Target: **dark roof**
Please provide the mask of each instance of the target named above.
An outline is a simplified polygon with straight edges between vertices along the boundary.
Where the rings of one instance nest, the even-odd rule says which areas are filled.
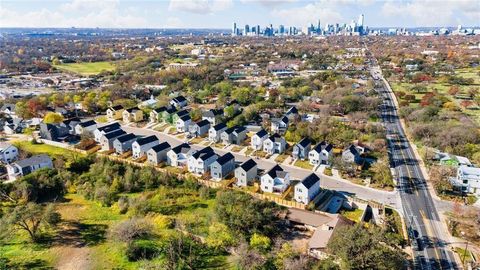
[[[236,128],[237,127],[230,127],[232,128],[227,128],[227,129],[223,131],[228,134],[234,133],[233,132]]]
[[[268,171],[267,174],[273,178],[276,178],[277,176],[278,172],[282,172],[284,171],[282,167],[277,164]]]
[[[110,107],[111,110],[119,110],[123,109],[123,106],[121,105],[118,105]]]
[[[114,123],[100,127],[98,129],[99,131],[103,131],[107,132],[112,131],[118,129],[120,129],[120,124],[117,122]]]
[[[248,171],[252,168],[258,164],[252,159],[250,159],[246,161],[239,166],[243,169],[243,170]]]
[[[282,141],[283,137],[282,137],[277,133],[274,134],[269,137],[269,138],[271,141],[276,142]]]
[[[139,109],[138,107],[135,107],[131,108],[125,110],[130,113],[136,111],[140,110]]]
[[[85,127],[87,127],[98,124],[93,120],[89,120],[84,122],[79,123],[80,126]]]
[[[311,144],[311,140],[308,138],[304,138],[299,142],[298,143],[299,145],[305,148],[306,147]]]
[[[136,138],[136,135],[132,133],[130,133],[122,135],[115,139],[122,143],[128,141],[129,141]]]
[[[126,132],[121,129],[117,129],[117,130],[112,131],[105,134],[104,136],[108,139],[112,139],[120,136],[124,134],[126,134]]]
[[[218,124],[214,126],[213,125],[213,129],[217,131],[222,129],[226,128],[226,124],[224,123],[220,123]]]
[[[211,109],[207,111],[202,112],[202,116],[207,117],[213,117],[224,114],[222,109]]]
[[[189,112],[186,110],[183,110],[176,112],[176,115],[180,117],[185,115],[189,115]]]
[[[287,112],[287,116],[289,114],[298,114],[298,109],[294,106],[293,106],[289,108]]]
[[[308,189],[313,186],[313,185],[319,181],[320,181],[320,179],[315,173],[311,173],[311,174],[302,180],[301,183]]]
[[[167,108],[166,111],[168,114],[171,114],[176,112],[177,111],[175,107],[169,107],[171,108]]]
[[[17,161],[13,164],[15,164],[22,168],[43,163],[51,162],[51,158],[48,155],[44,154],[39,154],[41,155],[36,155],[29,158]]]
[[[191,118],[189,114],[184,115],[180,116],[180,118],[178,118],[185,122],[186,121],[191,120]]]
[[[176,154],[183,153],[187,153],[191,149],[190,145],[187,144],[187,143],[183,143],[179,145],[173,148],[172,147],[172,151],[176,153]]]
[[[199,127],[204,127],[202,126],[210,125],[210,122],[209,121],[205,119],[206,120],[202,120],[196,123]]]
[[[155,112],[160,113],[167,110],[167,107],[164,106],[154,109]]]
[[[206,147],[194,153],[192,156],[193,157],[196,159],[207,153],[211,153],[212,151],[214,154],[214,150],[210,147]]]
[[[280,122],[281,121],[288,124],[289,120],[288,121],[288,117],[284,116],[280,118]]]
[[[198,157],[201,159],[205,161],[206,160],[215,155],[216,155],[216,153],[212,151],[212,152],[203,153]]]
[[[217,159],[217,162],[221,165],[222,165],[230,161],[230,160],[234,160],[234,156],[230,153],[227,153]]]
[[[263,129],[262,129],[256,133],[257,136],[261,138],[269,134]]]
[[[225,105],[230,106],[235,104],[239,104],[239,102],[235,99],[232,100]]]
[[[242,131],[246,131],[246,128],[242,126],[238,126],[240,127],[236,127],[234,130],[234,132],[239,133],[244,132]]]
[[[141,138],[136,141],[140,146],[143,145],[156,141],[158,141],[158,139],[155,135],[151,135],[143,138]]]
[[[163,142],[159,144],[152,147],[151,149],[157,153],[164,150],[169,149],[171,148],[170,144],[167,142]]]
[[[353,145],[351,145],[344,151],[349,151],[354,155],[356,156],[359,155],[361,154],[359,153],[357,147],[356,149],[355,145],[351,144]]]
[[[332,144],[328,144],[326,141],[322,141],[313,148],[316,152],[321,152],[322,150],[326,150],[328,153],[333,147],[333,145]]]
[[[173,99],[175,102],[183,102],[187,101],[185,97],[183,96],[179,96]]]

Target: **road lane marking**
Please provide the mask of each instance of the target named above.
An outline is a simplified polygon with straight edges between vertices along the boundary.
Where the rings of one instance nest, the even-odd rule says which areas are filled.
[[[426,216],[423,210],[421,208],[419,211],[425,224],[425,228],[427,232],[427,235],[433,239],[435,236],[432,231],[433,226],[432,225],[431,221]],[[433,240],[433,249],[435,254],[435,258],[436,258],[440,266],[440,269],[443,269],[441,262],[441,255],[440,257],[436,247],[436,243]],[[426,224],[427,222],[429,225],[428,227]]]

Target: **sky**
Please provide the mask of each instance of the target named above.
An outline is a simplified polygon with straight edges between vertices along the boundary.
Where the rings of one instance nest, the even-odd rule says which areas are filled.
[[[311,1],[301,0],[92,0],[0,0],[0,27],[66,27],[137,28],[214,28],[229,29],[235,21],[240,27],[246,24],[266,26],[270,24],[303,27],[311,23],[317,24],[319,19],[323,27],[327,23],[348,23],[359,18],[360,13],[365,15],[365,24],[371,27],[411,27],[476,26],[480,26],[480,0],[474,0],[315,0]]]

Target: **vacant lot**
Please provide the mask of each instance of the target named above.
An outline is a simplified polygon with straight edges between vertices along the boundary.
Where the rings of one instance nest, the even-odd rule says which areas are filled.
[[[111,62],[89,62],[85,63],[72,63],[56,65],[54,66],[57,68],[64,71],[75,73],[86,76],[91,75],[95,75],[100,73],[104,71],[111,71],[115,70],[115,65]]]

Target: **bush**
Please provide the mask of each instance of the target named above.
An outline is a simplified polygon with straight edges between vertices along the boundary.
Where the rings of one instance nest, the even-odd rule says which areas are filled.
[[[134,241],[136,242],[132,242],[127,245],[126,255],[129,261],[136,261],[144,259],[149,260],[155,257],[159,254],[159,249],[154,242],[150,241]]]
[[[267,237],[256,233],[254,233],[251,238],[250,241],[250,246],[255,249],[262,252],[265,252],[269,250],[271,246],[271,242],[270,238]]]
[[[111,232],[112,237],[117,240],[124,242],[131,242],[136,239],[147,238],[153,234],[153,226],[151,222],[143,218],[133,218],[122,222],[115,226]]]

